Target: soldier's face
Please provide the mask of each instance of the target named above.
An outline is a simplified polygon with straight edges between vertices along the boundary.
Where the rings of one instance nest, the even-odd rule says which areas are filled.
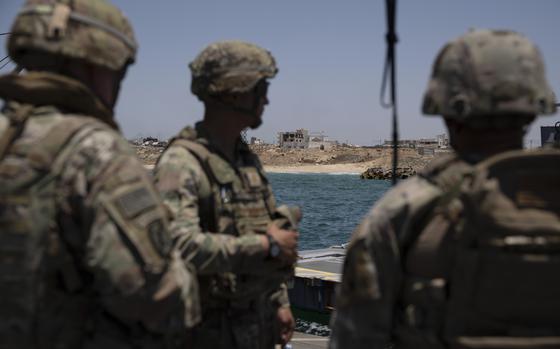
[[[262,123],[262,117],[265,107],[269,102],[267,96],[268,82],[263,79],[249,92],[238,94],[226,94],[221,96],[221,101],[225,104],[233,107],[231,111],[238,115],[234,117],[246,128],[257,129]]]
[[[268,84],[265,80],[261,80],[252,90],[246,93],[230,96],[234,99],[230,101],[237,106],[240,120],[248,127],[252,129],[258,128],[263,123],[262,117],[265,107],[269,102],[267,96]]]
[[[267,96],[269,83],[265,80],[261,80],[256,86],[253,91],[253,98],[255,111],[254,114],[254,119],[250,126],[251,129],[255,129],[259,127],[262,123],[262,116],[264,112],[265,106],[270,103]]]

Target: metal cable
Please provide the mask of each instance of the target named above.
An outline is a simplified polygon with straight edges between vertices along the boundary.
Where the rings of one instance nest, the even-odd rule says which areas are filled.
[[[11,60],[7,60],[9,61],[7,62],[3,65],[0,67],[0,71],[1,70],[9,64],[11,63]]]
[[[398,116],[397,105],[396,82],[396,46],[398,39],[396,32],[396,6],[397,0],[386,0],[386,8],[387,30],[386,36],[387,50],[383,71],[382,83],[380,93],[380,102],[383,108],[392,108],[392,132],[393,148],[392,183],[394,186],[397,182],[398,150]],[[385,101],[388,79],[390,84],[390,102]]]

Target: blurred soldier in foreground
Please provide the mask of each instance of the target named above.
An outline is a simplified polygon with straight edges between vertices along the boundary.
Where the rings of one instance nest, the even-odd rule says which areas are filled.
[[[155,169],[156,185],[173,215],[172,232],[184,259],[196,266],[199,278],[202,309],[202,322],[194,331],[195,348],[272,348],[276,342],[286,343],[291,337],[294,325],[284,281],[293,271],[292,266],[296,259],[298,213],[283,206],[276,208],[273,194],[258,158],[241,139],[243,129],[259,127],[267,98],[268,80],[278,73],[275,61],[269,52],[255,45],[238,41],[225,41],[212,44],[203,50],[190,65],[192,76],[191,90],[205,105],[204,119],[193,127],[183,129],[162,155]]]
[[[354,233],[346,258],[342,283],[337,299],[337,308],[332,323],[331,348],[387,348],[391,343],[398,348],[560,348],[560,282],[557,276],[560,265],[560,182],[560,153],[552,150],[529,152],[520,150],[526,128],[536,115],[555,113],[555,102],[545,78],[543,61],[536,47],[525,37],[511,31],[471,31],[446,45],[436,59],[423,107],[424,114],[443,115],[456,154],[436,161],[420,175],[403,182],[386,194],[376,205]]]
[[[121,81],[136,52],[136,43],[129,23],[119,10],[103,0],[48,1],[29,0],[17,16],[8,41],[8,50],[12,60],[25,69],[25,73],[0,76],[0,97],[5,101],[0,121],[0,348],[12,349],[43,348],[185,348],[187,328],[195,325],[199,316],[196,307],[196,279],[177,256],[173,257],[166,213],[148,176],[123,137],[119,133],[112,114]]]

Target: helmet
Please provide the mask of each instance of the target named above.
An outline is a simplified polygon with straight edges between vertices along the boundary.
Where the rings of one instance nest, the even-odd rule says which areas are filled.
[[[512,31],[474,30],[450,42],[441,50],[434,63],[430,82],[424,97],[422,110],[425,115],[440,115],[463,122],[483,123],[489,119],[507,118],[514,115],[524,116],[526,120],[532,120],[528,116],[543,114],[551,114],[556,111],[554,95],[545,77],[544,64],[539,49],[525,37]]]
[[[241,93],[249,91],[262,79],[273,78],[278,72],[275,61],[270,52],[253,44],[240,41],[224,41],[214,43],[206,47],[189,65],[192,75],[191,91],[201,99],[208,95],[213,95],[225,93]]]
[[[115,71],[119,71],[134,61],[137,47],[132,28],[128,21],[122,12],[105,0],[27,0],[26,4],[15,19],[8,42],[8,52],[13,61],[26,68],[44,66],[45,61],[54,60],[58,58],[69,58],[83,61]]]

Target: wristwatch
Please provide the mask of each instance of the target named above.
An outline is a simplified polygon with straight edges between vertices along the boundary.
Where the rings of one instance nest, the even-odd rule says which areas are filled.
[[[280,251],[280,247],[277,242],[271,235],[267,234],[267,236],[269,244],[269,257],[273,258],[277,258],[280,254],[281,250]]]

